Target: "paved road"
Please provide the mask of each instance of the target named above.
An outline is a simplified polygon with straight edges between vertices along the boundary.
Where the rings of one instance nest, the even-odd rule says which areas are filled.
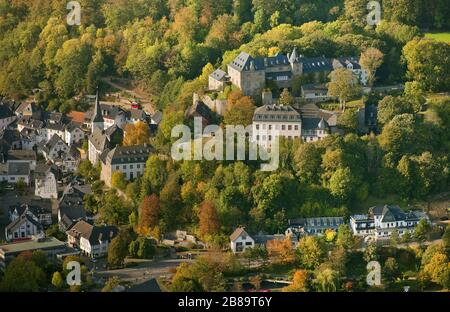
[[[135,267],[116,270],[100,270],[95,272],[96,278],[102,278],[107,279],[110,277],[116,276],[125,281],[136,282],[143,281],[147,280],[151,278],[156,278],[164,276],[168,276],[173,274],[172,270],[177,267],[184,262],[191,263],[193,260],[181,259],[172,259],[170,260],[161,260],[156,262],[150,261],[144,261]]]

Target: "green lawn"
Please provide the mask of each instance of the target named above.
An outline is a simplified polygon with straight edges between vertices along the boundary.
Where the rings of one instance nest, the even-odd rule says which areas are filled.
[[[427,38],[431,38],[437,40],[437,41],[446,42],[450,43],[450,32],[444,32],[440,33],[426,33],[425,36]]]

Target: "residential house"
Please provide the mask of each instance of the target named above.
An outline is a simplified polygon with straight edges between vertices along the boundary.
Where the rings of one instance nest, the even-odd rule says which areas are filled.
[[[66,143],[70,146],[74,144],[78,144],[82,142],[85,139],[86,135],[84,131],[82,129],[82,125],[83,124],[72,121],[70,123],[66,125],[64,139]]]
[[[255,245],[255,240],[247,233],[243,227],[238,227],[230,236],[230,246],[233,253],[240,253],[245,251],[245,249],[249,248],[253,248]]]
[[[324,235],[327,230],[337,231],[340,225],[345,224],[344,217],[318,217],[316,218],[311,218],[289,219],[288,222],[289,226],[285,233],[287,235],[295,235],[298,237],[305,235],[321,236]]]
[[[144,144],[146,145],[130,146],[117,146],[111,150],[103,153],[101,159],[102,163],[101,178],[105,183],[106,185],[111,186],[112,175],[114,171],[122,172],[126,180],[132,180],[141,176],[142,176],[145,170],[145,166],[150,154],[154,152],[154,148],[152,146]]]
[[[7,162],[21,163],[25,163],[29,164],[30,170],[34,171],[36,167],[36,163],[37,159],[36,152],[32,150],[10,150],[8,151]]]
[[[61,137],[55,134],[54,134],[52,138],[47,142],[45,144],[41,143],[38,147],[38,150],[40,150],[46,159],[54,162],[55,161],[62,158],[64,154],[66,154],[69,150],[69,146],[65,143]]]
[[[5,164],[0,162],[0,181],[4,181],[10,183],[15,184],[21,181],[28,185],[30,184],[30,174],[31,172],[29,163],[23,163],[10,161]]]
[[[74,193],[64,193],[58,203],[58,218],[59,226],[62,231],[66,231],[68,226],[69,228],[74,222],[88,218],[87,217],[86,212],[84,208],[83,197],[78,194]],[[67,222],[68,219],[71,222]],[[63,223],[63,219],[65,219]],[[63,217],[66,216],[66,218]]]
[[[108,254],[108,247],[112,240],[118,233],[118,228],[111,226],[95,226],[90,224],[85,221],[79,221],[68,231],[66,232],[68,237],[68,245],[74,248],[78,248],[86,255],[92,258],[102,257]]]
[[[0,144],[4,146],[3,150],[2,151],[5,156],[10,149],[22,149],[21,135],[20,134],[18,130],[4,129],[5,130],[0,130]]]
[[[420,211],[412,211],[404,212],[398,205],[386,205],[382,206],[376,206],[369,208],[368,214],[360,215],[352,215],[350,218],[350,225],[355,235],[366,237],[371,237],[377,239],[384,239],[389,238],[394,230],[398,231],[399,236],[402,236],[407,233],[413,234],[418,223],[423,219],[429,220],[428,219],[427,215]]]
[[[80,162],[81,156],[80,151],[73,145],[71,146],[70,146],[69,150],[66,154],[65,153],[61,159],[61,168],[64,173],[68,173],[76,171]]]
[[[333,69],[344,68],[345,68],[353,72],[354,75],[359,81],[363,86],[367,86],[368,82],[368,78],[369,76],[367,70],[362,69],[361,65],[359,64],[359,60],[355,57],[342,57],[333,60]]]
[[[18,219],[23,215],[26,214],[30,215],[33,219],[37,221],[43,226],[49,226],[53,223],[52,220],[52,205],[51,201],[40,200],[38,201],[33,201],[29,204],[20,204],[14,205],[9,207],[9,218],[11,223]]]
[[[147,123],[147,118],[148,120],[147,114],[141,109],[131,109],[130,111],[126,111],[126,123],[133,124],[139,122],[143,122]]]
[[[324,84],[306,84],[302,85],[301,90],[302,98],[307,102],[313,102],[315,103],[327,101],[331,99],[328,95],[328,87]]]
[[[0,130],[5,129],[13,122],[16,120],[17,116],[14,114],[9,106],[1,101],[0,102]]]
[[[57,178],[58,173],[57,170],[57,166],[53,165],[40,164],[37,168],[35,172],[35,195],[42,198],[53,199],[58,199]]]
[[[35,236],[40,236],[44,235],[43,227],[33,216],[28,213],[24,213],[18,218],[6,226],[5,231],[5,236],[7,241],[12,242],[10,241],[28,240]]]
[[[42,111],[34,102],[22,102],[18,107],[15,112],[16,115],[22,117],[22,116],[34,118],[33,119],[41,120],[43,112]]]
[[[57,123],[47,123],[47,124],[41,131],[42,134],[46,141],[51,140],[51,138],[55,135],[56,135],[63,140],[65,140],[65,127],[67,127],[63,124]]]

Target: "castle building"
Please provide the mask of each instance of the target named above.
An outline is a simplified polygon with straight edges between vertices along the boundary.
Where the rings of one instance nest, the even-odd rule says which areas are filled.
[[[334,59],[319,57],[307,58],[297,53],[297,49],[295,47],[291,54],[284,55],[280,54],[270,57],[253,57],[246,52],[242,52],[229,64],[227,69],[228,73],[218,70],[211,74],[209,78],[209,89],[218,91],[223,90],[225,84],[229,82],[240,89],[244,95],[256,97],[260,95],[263,90],[268,87],[272,88],[276,87],[281,91],[286,88],[291,89],[295,77],[307,76],[311,83],[325,82],[329,73],[335,69],[340,68],[346,68],[352,71],[360,81],[362,85],[367,85],[367,74],[360,66],[357,59],[353,57],[346,57]]]

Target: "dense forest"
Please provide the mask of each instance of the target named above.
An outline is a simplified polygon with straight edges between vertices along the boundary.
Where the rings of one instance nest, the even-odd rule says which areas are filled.
[[[422,38],[424,29],[438,30],[450,28],[450,8],[446,0],[383,0],[383,21],[376,27],[368,26],[365,22],[367,0],[353,0],[81,0],[82,26],[67,26],[66,0],[0,0],[0,95],[20,99],[30,96],[34,89],[40,89],[36,96],[39,105],[47,109],[65,112],[80,108],[72,98],[77,95],[94,93],[102,77],[111,76],[132,79],[151,96],[155,107],[164,111],[164,118],[154,142],[162,154],[170,149],[172,127],[183,122],[185,109],[192,101],[192,92],[202,92],[212,71],[227,64],[242,50],[256,56],[290,52],[294,46],[305,56],[358,56],[369,47],[378,48],[385,57],[377,75],[378,84],[406,83],[406,92],[379,99],[368,97],[369,101],[379,101],[380,135],[359,136],[356,132],[354,111],[349,110],[339,122],[348,133],[344,136],[331,136],[320,142],[309,144],[281,140],[281,169],[271,174],[257,171],[258,164],[197,161],[174,162],[163,157],[153,156],[148,160],[147,171],[142,178],[128,184],[116,183],[132,198],[132,203],[122,204],[115,193],[102,193],[100,188],[85,202],[88,209],[101,212],[108,223],[141,225],[146,228],[163,232],[185,226],[199,232],[204,237],[222,238],[238,225],[248,225],[252,230],[283,231],[287,218],[306,216],[347,215],[370,196],[383,198],[393,193],[398,201],[424,200],[427,196],[449,189],[450,109],[448,99],[434,99],[425,105],[424,94],[450,91],[450,48],[448,44]],[[252,115],[256,103],[232,91],[228,98],[235,103],[235,114],[225,114],[223,123],[228,124],[248,113]],[[84,162],[79,171],[86,177],[92,178],[96,171]],[[138,220],[143,211],[152,211],[146,221]]]

